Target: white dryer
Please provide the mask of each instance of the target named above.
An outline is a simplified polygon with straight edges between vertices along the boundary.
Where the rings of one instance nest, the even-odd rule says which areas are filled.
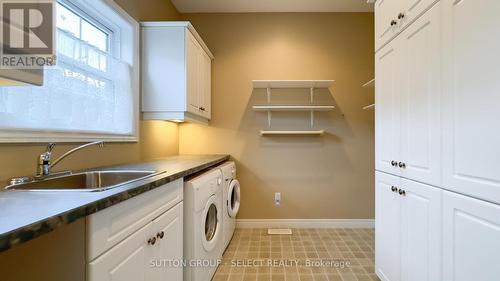
[[[221,165],[217,168],[221,170],[223,177],[223,213],[222,217],[223,227],[223,247],[225,251],[230,242],[234,233],[236,225],[236,216],[239,210],[240,206],[240,200],[241,196],[240,185],[239,181],[236,178],[236,166],[234,162],[230,161]]]
[[[223,211],[222,204],[222,175],[220,170],[211,170],[201,175],[186,181],[184,189],[184,256],[186,264],[184,268],[184,281],[210,281],[212,278],[219,264],[223,251],[223,234],[222,215]]]

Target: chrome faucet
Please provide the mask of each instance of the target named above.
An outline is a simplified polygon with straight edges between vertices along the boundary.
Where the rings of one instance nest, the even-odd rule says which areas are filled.
[[[51,174],[51,169],[68,156],[82,149],[90,146],[97,145],[101,147],[105,146],[103,141],[96,141],[79,146],[65,153],[57,159],[51,163],[52,151],[56,143],[49,143],[45,152],[40,155],[38,159],[37,168],[37,178],[46,177]]]

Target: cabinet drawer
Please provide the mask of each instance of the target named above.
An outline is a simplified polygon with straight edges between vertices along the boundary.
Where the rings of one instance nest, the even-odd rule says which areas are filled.
[[[183,197],[183,179],[179,179],[175,181],[140,195],[87,217],[87,261],[91,261],[141,228],[163,213],[182,201]]]

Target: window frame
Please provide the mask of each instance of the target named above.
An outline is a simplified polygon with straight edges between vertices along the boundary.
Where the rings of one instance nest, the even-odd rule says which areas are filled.
[[[0,143],[39,143],[52,142],[71,143],[101,140],[109,142],[138,142],[139,138],[139,127],[140,113],[139,109],[140,81],[140,46],[139,23],[112,0],[95,0],[91,1],[83,0],[60,0],[61,3],[69,8],[87,21],[92,24],[99,23],[98,28],[102,25],[111,31],[108,37],[108,45],[110,54],[125,61],[131,65],[131,81],[133,97],[132,98],[133,113],[132,120],[133,120],[132,133],[127,134],[88,133],[52,130],[18,130],[12,129],[4,130],[0,130]]]

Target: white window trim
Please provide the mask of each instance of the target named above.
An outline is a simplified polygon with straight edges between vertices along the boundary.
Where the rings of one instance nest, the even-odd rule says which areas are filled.
[[[110,47],[113,55],[117,56],[131,64],[132,68],[133,108],[133,132],[129,135],[106,134],[98,133],[78,133],[51,131],[42,131],[4,130],[0,130],[0,143],[34,143],[57,142],[68,143],[83,142],[101,140],[109,142],[138,142],[139,138],[139,127],[140,113],[139,108],[140,96],[140,44],[139,23],[134,19],[112,0],[64,0],[65,2],[75,6],[82,10],[90,16],[100,20],[106,19],[105,25],[112,28],[113,34],[112,38],[119,38],[121,42],[132,42],[126,46],[131,46],[134,50],[123,50],[122,48],[126,44],[119,44],[110,40]],[[126,23],[129,28],[124,28]]]

